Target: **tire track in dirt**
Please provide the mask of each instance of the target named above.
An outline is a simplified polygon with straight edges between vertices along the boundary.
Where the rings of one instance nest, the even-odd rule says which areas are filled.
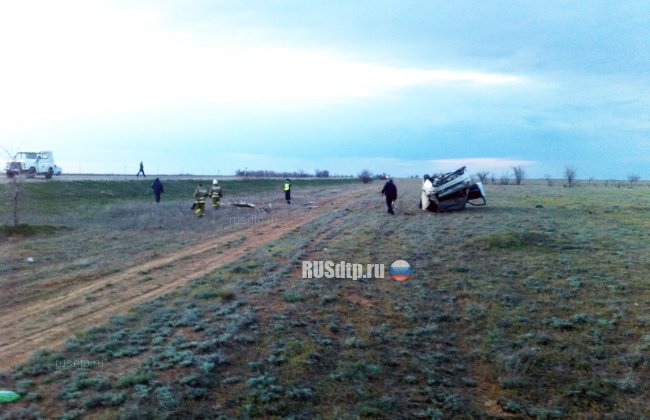
[[[119,272],[100,276],[91,283],[76,289],[70,293],[56,296],[41,302],[18,309],[0,317],[0,369],[5,370],[27,359],[31,352],[43,347],[54,348],[63,344],[66,339],[77,331],[105,321],[112,315],[123,312],[142,301],[152,299],[185,284],[189,280],[209,273],[228,263],[232,262],[249,251],[276,239],[333,209],[346,205],[369,190],[368,186],[347,192],[341,197],[323,199],[317,202],[318,207],[299,214],[289,213],[289,219],[282,223],[255,224],[245,229],[230,233],[210,241],[186,247],[166,256],[162,256],[146,263],[136,265]]]

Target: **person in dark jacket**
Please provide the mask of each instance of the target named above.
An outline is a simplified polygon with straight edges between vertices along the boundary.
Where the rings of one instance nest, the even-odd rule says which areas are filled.
[[[161,194],[164,193],[164,188],[162,182],[158,179],[160,178],[156,178],[152,184],[151,187],[152,188],[155,195],[155,199],[156,203],[159,203],[161,199]]]
[[[381,192],[385,196],[386,202],[388,209],[388,213],[395,214],[393,208],[393,204],[397,197],[397,189],[391,178],[385,184]]]
[[[142,173],[143,177],[147,178],[146,177],[144,170],[143,163],[144,162],[140,162],[139,170],[137,174],[137,177],[139,177],[140,173]]]

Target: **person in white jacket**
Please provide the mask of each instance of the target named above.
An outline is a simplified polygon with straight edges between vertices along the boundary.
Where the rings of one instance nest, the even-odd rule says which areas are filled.
[[[433,183],[429,175],[424,175],[424,179],[422,188],[420,208],[423,210],[428,210],[430,203],[429,194],[434,191]]]

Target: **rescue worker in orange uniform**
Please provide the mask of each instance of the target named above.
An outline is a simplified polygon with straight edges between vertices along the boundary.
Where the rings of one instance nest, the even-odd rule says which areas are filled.
[[[208,192],[208,195],[211,197],[212,201],[212,205],[214,209],[215,209],[219,208],[220,204],[220,200],[223,196],[223,194],[220,186],[217,179],[213,179],[212,186]]]
[[[205,213],[205,205],[208,195],[208,190],[199,183],[194,192],[195,201],[192,207],[197,217],[203,217]]]

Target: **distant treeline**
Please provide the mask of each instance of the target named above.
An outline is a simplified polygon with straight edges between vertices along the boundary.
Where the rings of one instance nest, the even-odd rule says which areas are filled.
[[[271,170],[253,170],[243,169],[245,170],[238,169],[235,173],[236,176],[243,177],[274,177],[297,178],[317,177],[318,178],[329,178],[331,173],[327,170],[322,170],[316,169],[313,173],[309,173],[302,170],[290,172],[279,172]]]

